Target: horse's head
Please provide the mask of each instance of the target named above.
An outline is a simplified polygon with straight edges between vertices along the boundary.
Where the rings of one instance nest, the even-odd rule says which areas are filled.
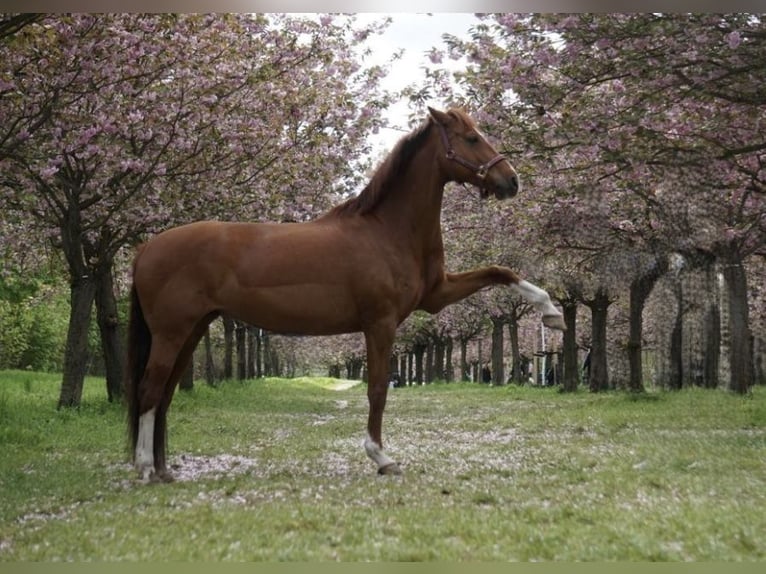
[[[429,112],[439,132],[444,151],[451,165],[450,179],[462,183],[468,183],[478,186],[483,197],[488,197],[492,192],[497,198],[504,199],[516,195],[520,188],[518,175],[506,157],[498,153],[467,114],[458,110],[440,111],[429,107]]]

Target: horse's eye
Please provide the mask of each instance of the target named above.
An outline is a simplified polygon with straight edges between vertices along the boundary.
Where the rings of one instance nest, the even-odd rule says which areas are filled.
[[[470,133],[465,136],[465,137],[468,143],[473,145],[474,144],[478,143],[480,140],[478,134],[474,133]]]

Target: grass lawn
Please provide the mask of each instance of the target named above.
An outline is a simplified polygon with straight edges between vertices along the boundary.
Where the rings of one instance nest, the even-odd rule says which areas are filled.
[[[106,402],[103,380],[88,379],[81,409],[56,411],[59,376],[0,371],[0,561],[57,560],[524,561],[543,560],[757,561],[766,558],[766,388],[759,387],[747,397],[700,389],[632,396],[620,393],[562,395],[551,389],[487,386],[463,383],[391,390],[383,423],[388,454],[402,465],[403,477],[378,477],[363,450],[367,410],[365,388],[324,379],[268,380],[226,383],[215,389],[198,384],[192,392],[176,394],[169,416],[170,462],[178,479],[172,484],[142,485],[127,462],[123,408]]]

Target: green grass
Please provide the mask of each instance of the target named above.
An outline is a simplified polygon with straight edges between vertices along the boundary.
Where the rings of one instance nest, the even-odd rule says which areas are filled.
[[[337,388],[333,380],[311,379],[228,382],[215,389],[198,384],[191,393],[177,393],[169,415],[170,464],[176,465],[177,482],[159,485],[139,485],[127,461],[123,410],[106,402],[103,380],[88,379],[80,410],[56,411],[59,377],[34,373],[0,372],[0,560],[275,560],[296,561],[333,560],[445,561],[528,560],[757,561],[766,558],[766,391],[760,387],[747,397],[699,389],[634,396],[618,393],[563,395],[549,389],[450,384],[390,390],[383,433],[389,454],[403,465],[404,477],[378,477],[362,449],[368,407],[364,385]]]

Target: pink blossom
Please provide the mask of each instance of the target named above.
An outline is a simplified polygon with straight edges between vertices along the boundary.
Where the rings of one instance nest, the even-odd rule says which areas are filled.
[[[40,172],[40,177],[45,181],[51,181],[55,175],[59,172],[60,168],[55,165],[50,164],[44,168]]]
[[[732,49],[736,49],[740,44],[742,40],[741,36],[739,31],[735,30],[728,34],[724,37],[727,42],[728,46]]]
[[[435,48],[433,48],[427,53],[430,60],[434,64],[438,64],[442,63],[443,59],[443,52]]]

